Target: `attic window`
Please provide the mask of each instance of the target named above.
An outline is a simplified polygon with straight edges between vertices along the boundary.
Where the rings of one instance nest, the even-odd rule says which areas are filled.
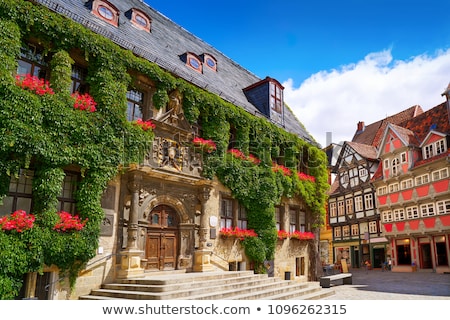
[[[138,28],[148,32],[150,32],[151,20],[145,13],[137,9],[132,8],[134,9],[129,10],[131,11],[131,17],[130,17],[132,24]]]
[[[212,56],[208,54],[203,54],[203,62],[206,66],[214,71],[217,71],[217,60]]]
[[[283,87],[272,81],[271,83],[270,81],[270,109],[278,113],[282,113],[283,97]]]
[[[92,13],[103,20],[117,27],[118,25],[118,21],[119,13],[118,9],[107,1],[101,0],[93,0],[92,5]]]
[[[186,57],[186,64],[193,69],[201,73],[202,73],[202,65],[201,61],[196,55],[192,53],[188,53]]]

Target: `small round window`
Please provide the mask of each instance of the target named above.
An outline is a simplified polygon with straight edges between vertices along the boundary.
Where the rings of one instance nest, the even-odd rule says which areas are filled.
[[[135,18],[135,20],[139,25],[143,27],[147,27],[148,25],[147,19],[146,19],[142,16],[138,14],[137,14]]]
[[[99,5],[98,10],[99,15],[108,20],[112,20],[114,17],[114,15],[112,11],[106,7],[104,6],[100,6]]]
[[[215,68],[216,64],[214,60],[208,57],[206,60],[206,64],[211,68]]]
[[[198,60],[194,58],[190,57],[192,58],[189,58],[189,62],[190,66],[191,66],[195,69],[199,69],[200,68],[200,64]]]

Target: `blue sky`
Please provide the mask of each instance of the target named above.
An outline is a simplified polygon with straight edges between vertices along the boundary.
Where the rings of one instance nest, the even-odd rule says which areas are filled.
[[[261,78],[268,76],[275,78],[285,86],[285,101],[317,141],[323,146],[327,145],[326,133],[331,131],[333,143],[352,139],[358,120],[369,124],[417,104],[427,110],[444,101],[441,94],[450,82],[450,0],[431,0],[427,1],[383,0],[302,1],[290,0],[268,1],[264,0],[252,1],[240,0],[199,2],[156,0],[145,0],[146,3]]]

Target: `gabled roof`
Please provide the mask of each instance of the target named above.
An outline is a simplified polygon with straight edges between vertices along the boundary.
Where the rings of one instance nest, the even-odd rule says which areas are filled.
[[[385,145],[387,141],[388,133],[391,131],[402,141],[403,145],[408,146],[418,146],[420,142],[417,139],[412,131],[394,124],[388,123],[384,131],[381,142],[379,145],[377,157],[378,159],[384,152],[384,145]]]
[[[432,137],[433,138],[441,139],[445,137],[448,133],[446,133],[438,132],[434,130],[430,130],[430,131],[422,141],[421,140],[420,147],[422,147],[427,144],[431,141],[431,142],[433,141]]]
[[[382,141],[379,146],[378,157],[385,151],[383,147],[389,130],[392,130],[402,141],[404,145],[419,147],[422,145],[425,140],[431,133],[440,134],[444,136],[450,134],[450,120],[449,103],[445,102],[425,112],[398,125],[389,123],[384,132]]]
[[[119,9],[119,26],[115,27],[93,15],[86,5],[86,1],[76,0],[40,0],[39,3],[81,24],[99,34],[108,38],[120,46],[131,51],[135,54],[157,64],[162,68],[178,77],[182,78],[195,85],[219,96],[223,99],[241,108],[254,115],[263,117],[256,107],[249,102],[242,90],[262,80],[258,77],[226,56],[221,52],[149,6],[141,0],[107,0]],[[200,56],[206,54],[214,57],[217,61],[217,72],[206,67],[201,73],[190,68],[179,58],[188,51]],[[283,128],[287,131],[295,134],[307,141],[317,144],[314,139],[295,116],[290,108],[286,107]],[[133,8],[143,11],[151,20],[151,32],[137,29],[125,14]]]
[[[400,124],[399,125],[412,131],[413,131],[419,141],[422,142],[426,137],[431,130],[447,134],[450,134],[450,119],[449,106],[448,102],[443,102],[435,107],[423,113]]]
[[[363,158],[369,161],[373,161],[377,159],[377,151],[375,147],[373,146],[361,144],[353,142],[344,142],[333,170],[335,173],[342,165],[343,160],[347,157],[347,154],[348,150],[347,146],[351,148],[354,152],[358,154]]]
[[[377,152],[375,147],[374,146],[362,144],[354,142],[347,142],[345,143],[352,147],[355,151],[363,157],[370,160],[376,160],[377,158]]]
[[[363,131],[356,131],[353,137],[352,141],[363,144],[371,145],[377,147],[381,141],[386,127],[388,123],[399,124],[420,115],[423,111],[421,107],[417,105],[415,105],[404,110],[398,113],[378,121],[366,126]]]

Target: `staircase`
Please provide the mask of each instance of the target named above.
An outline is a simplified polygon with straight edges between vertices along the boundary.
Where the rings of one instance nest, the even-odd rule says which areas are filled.
[[[225,272],[220,271],[216,272],[194,273],[170,273],[150,275],[140,278],[118,280],[117,283],[105,284],[99,289],[93,290],[89,295],[81,296],[80,300],[130,299],[135,300],[260,300],[287,300],[291,299],[304,300],[317,300],[334,294],[333,290],[321,288],[318,282],[301,282],[293,280],[286,280],[261,274],[255,274],[251,271],[233,271]]]

